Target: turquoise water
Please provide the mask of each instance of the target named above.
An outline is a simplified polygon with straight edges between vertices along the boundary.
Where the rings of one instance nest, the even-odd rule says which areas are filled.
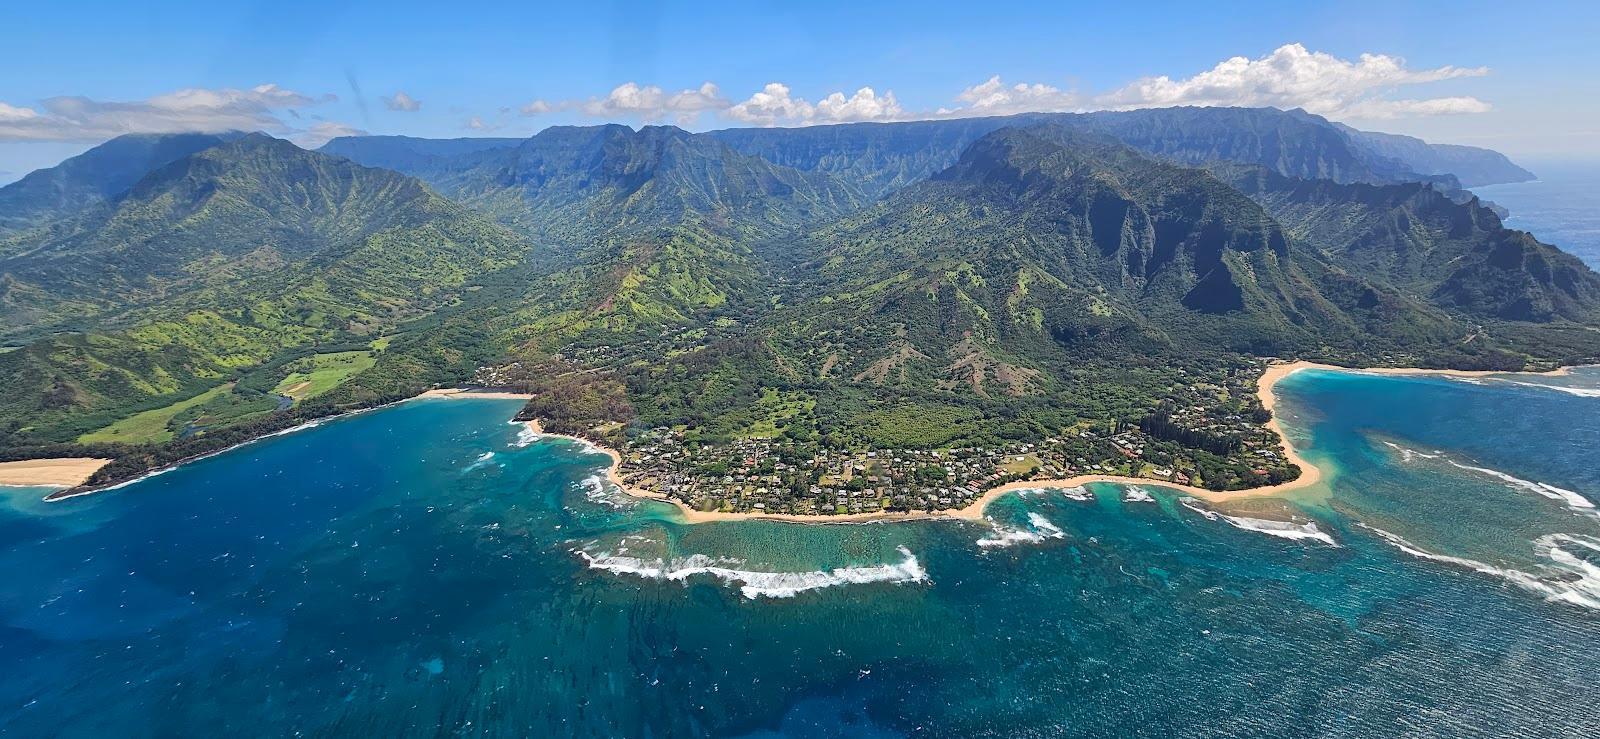
[[[1596,500],[1600,474],[1590,455],[1600,433],[1600,372],[1532,382],[1559,387],[1303,372],[1280,384],[1284,421],[1313,458],[1338,470],[1331,484],[1297,494],[1294,510],[1333,542],[1250,531],[1252,510],[1194,511],[1175,493],[1148,486],[1150,501],[1117,486],[1019,494],[991,506],[992,524],[946,521],[810,526],[755,521],[681,526],[663,504],[620,498],[593,475],[606,458],[567,441],[530,439],[509,423],[516,401],[420,400],[259,442],[105,494],[44,505],[35,491],[11,489],[0,509],[0,731],[10,736],[431,735],[546,736],[1393,736],[1575,736],[1600,726],[1600,611],[1581,604],[1584,568],[1600,561],[1600,521],[1540,483]]]

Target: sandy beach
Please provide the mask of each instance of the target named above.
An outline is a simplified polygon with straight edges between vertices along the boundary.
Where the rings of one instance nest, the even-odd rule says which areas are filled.
[[[579,437],[548,434],[589,444],[613,459],[606,476],[628,495],[671,503],[676,507],[686,523],[746,520],[763,520],[816,524],[937,519],[984,520],[984,511],[991,502],[1007,494],[1023,490],[1074,488],[1093,483],[1154,486],[1181,491],[1203,501],[1221,503],[1243,499],[1272,497],[1318,484],[1323,481],[1325,472],[1302,456],[1289,441],[1276,415],[1276,383],[1296,372],[1309,369],[1391,375],[1478,377],[1511,374],[1537,374],[1547,376],[1562,376],[1570,373],[1572,366],[1541,373],[1400,368],[1351,368],[1305,361],[1270,363],[1258,382],[1257,394],[1264,408],[1275,413],[1267,425],[1277,434],[1284,457],[1301,469],[1301,475],[1294,480],[1276,485],[1240,490],[1216,491],[1158,479],[1095,474],[1056,479],[1012,482],[986,491],[971,504],[963,508],[926,511],[807,515],[797,514],[699,511],[663,494],[632,488],[623,483],[620,474],[621,455],[616,451]],[[537,433],[542,433],[536,420],[529,425]]]
[[[415,397],[422,398],[483,399],[513,399],[528,400],[532,398],[532,394],[503,391],[466,388],[436,388],[422,393]]]
[[[629,495],[674,504],[685,523],[749,520],[764,520],[816,524],[937,519],[982,520],[986,505],[1003,495],[1020,490],[1073,488],[1092,483],[1152,485],[1177,490],[1214,504],[1241,499],[1270,497],[1321,483],[1324,472],[1308,461],[1289,443],[1275,415],[1268,424],[1278,434],[1285,457],[1300,467],[1302,474],[1297,479],[1277,485],[1234,491],[1215,491],[1152,478],[1138,478],[1108,475],[1083,475],[1062,479],[1018,481],[990,489],[965,508],[931,511],[806,515],[796,514],[698,511],[666,495],[625,485],[620,474],[621,456],[617,451],[578,436],[546,433],[537,419],[524,422],[533,433],[546,437],[568,439],[590,446],[613,459],[606,473],[609,480]],[[122,487],[126,482],[90,489],[74,490],[111,460],[91,458],[54,458],[0,463],[0,486],[47,486],[63,488],[45,499],[55,501]],[[1299,370],[1312,369],[1392,375],[1432,375],[1466,377],[1517,374],[1565,375],[1571,372],[1570,366],[1543,373],[1382,368],[1349,368],[1303,361],[1270,363],[1260,379],[1257,392],[1264,407],[1272,411],[1278,401],[1273,389],[1277,382]],[[431,389],[411,398],[480,399],[531,399],[530,394],[484,389],[451,387]],[[285,433],[336,418],[372,411],[386,406],[377,406],[314,421],[279,433]],[[210,457],[259,440],[251,439],[227,449],[206,453],[195,458]],[[145,474],[158,473],[194,460],[187,459]]]
[[[623,483],[620,473],[621,457],[617,451],[578,437],[556,434],[541,434],[550,437],[566,438],[590,445],[611,457],[612,463],[607,471],[608,479],[629,495],[674,504],[685,523],[702,523],[722,521],[761,520],[815,524],[942,519],[981,521],[989,503],[1007,494],[1022,490],[1057,489],[1073,488],[1093,483],[1109,483],[1129,485],[1148,485],[1177,490],[1202,500],[1217,503],[1246,498],[1267,497],[1315,485],[1323,479],[1322,471],[1301,456],[1288,441],[1275,415],[1268,425],[1279,437],[1282,450],[1288,460],[1300,467],[1301,475],[1294,480],[1277,485],[1234,491],[1216,491],[1158,479],[1096,474],[1074,476],[1070,478],[1011,482],[986,491],[970,505],[960,508],[926,511],[807,515],[801,514],[699,511],[663,494],[634,488]],[[1270,364],[1258,383],[1258,394],[1264,407],[1272,411],[1277,399],[1272,388],[1278,381],[1297,371],[1314,368],[1355,371],[1350,369],[1304,362]],[[535,420],[529,426],[537,433],[543,433]],[[1397,374],[1413,371],[1395,370]],[[1416,373],[1431,373],[1425,369]]]
[[[71,487],[84,484],[96,471],[113,460],[107,459],[81,457],[27,460],[0,463],[0,485],[15,486],[38,486]]]

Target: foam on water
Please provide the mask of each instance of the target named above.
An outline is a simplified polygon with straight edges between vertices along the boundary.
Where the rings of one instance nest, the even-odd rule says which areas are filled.
[[[1506,380],[1507,383],[1520,386],[1537,388],[1561,392],[1576,396],[1590,398],[1600,398],[1600,388],[1575,387],[1551,384]]]
[[[1489,468],[1461,462],[1451,458],[1443,452],[1425,453],[1410,449],[1389,441],[1382,442],[1399,452],[1403,461],[1408,463],[1420,459],[1441,459],[1456,468],[1493,478],[1505,483],[1512,488],[1532,492],[1548,499],[1559,501],[1575,512],[1593,515],[1600,518],[1594,503],[1578,492],[1541,482],[1523,479],[1510,474]]]
[[[580,549],[572,550],[593,569],[654,580],[684,581],[696,575],[709,575],[728,585],[739,585],[741,594],[748,599],[793,597],[803,592],[844,585],[875,583],[920,583],[929,581],[927,572],[909,550],[902,546],[896,549],[905,557],[900,563],[835,568],[827,571],[779,572],[737,569],[743,561],[729,558],[714,558],[700,554],[669,560],[649,560],[606,552],[593,553]]]
[[[1221,515],[1222,520],[1238,528],[1292,540],[1315,540],[1334,546],[1338,546],[1335,540],[1328,534],[1320,530],[1315,523],[1310,521],[1299,523],[1244,517]]]
[[[525,448],[541,438],[541,435],[534,430],[529,424],[518,421],[512,421],[511,424],[520,427],[516,439],[509,445],[516,448]]]
[[[1502,481],[1515,488],[1531,491],[1544,497],[1561,502],[1575,511],[1596,515],[1595,504],[1577,492],[1540,482],[1522,479],[1509,474],[1488,468],[1465,464],[1446,458],[1450,464],[1461,469],[1479,473]]]
[[[1404,553],[1422,559],[1460,567],[1501,578],[1524,589],[1544,596],[1547,601],[1564,603],[1600,611],[1600,567],[1576,555],[1570,547],[1581,547],[1600,553],[1600,540],[1577,535],[1553,534],[1543,536],[1534,541],[1535,551],[1552,562],[1549,576],[1542,576],[1511,568],[1501,567],[1471,559],[1429,552],[1397,535],[1363,523],[1357,523]]]
[[[1124,502],[1154,502],[1155,498],[1149,490],[1138,486],[1129,486],[1125,488],[1123,498]]]
[[[479,455],[471,464],[466,467],[464,471],[470,472],[481,468],[489,464],[495,458],[495,453],[491,451]]]
[[[1181,504],[1211,521],[1221,521],[1240,529],[1291,540],[1310,540],[1319,541],[1332,546],[1338,546],[1337,542],[1327,533],[1322,531],[1311,521],[1300,523],[1226,515],[1205,507],[1196,498],[1186,497],[1179,500]]]
[[[1002,548],[1022,544],[1037,543],[1050,539],[1065,539],[1066,533],[1039,513],[1029,512],[1027,515],[1031,529],[1015,529],[995,526],[993,534],[976,540],[977,546],[985,548]]]
[[[1056,493],[1070,500],[1083,501],[1091,500],[1094,496],[1085,487],[1078,486],[1065,488],[1030,488],[1017,490],[1018,497],[1027,498]]]
[[[1399,452],[1403,462],[1410,463],[1417,459],[1436,459],[1442,456],[1442,452],[1427,453],[1405,447],[1390,441],[1384,441],[1383,443]]]
[[[593,474],[581,480],[579,484],[587,500],[619,510],[631,507],[632,499],[623,494],[612,485],[608,484],[608,480],[600,474]]]

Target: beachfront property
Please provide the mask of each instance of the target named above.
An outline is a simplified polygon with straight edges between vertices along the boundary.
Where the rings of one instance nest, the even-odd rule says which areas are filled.
[[[1278,435],[1264,425],[1264,414],[1216,400],[1246,394],[1253,398],[1254,376],[1244,373],[1216,384],[1198,383],[1178,389],[1161,403],[1160,422],[1083,425],[1036,442],[940,449],[802,449],[782,439],[748,438],[717,445],[687,442],[684,429],[658,427],[633,435],[622,453],[620,476],[630,488],[675,499],[696,510],[811,515],[834,515],[959,508],[970,505],[987,490],[1016,481],[1060,479],[1083,474],[1116,475],[1220,489],[1255,487],[1291,479],[1295,472],[1282,453]]]

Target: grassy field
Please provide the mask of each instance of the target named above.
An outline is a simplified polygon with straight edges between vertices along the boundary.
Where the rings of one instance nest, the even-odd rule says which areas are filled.
[[[296,362],[292,365],[292,373],[286,377],[274,388],[273,392],[293,398],[297,402],[328,392],[353,375],[372,367],[377,362],[372,351],[349,351],[315,355]]]
[[[1013,455],[1005,457],[1002,463],[998,467],[1001,472],[1008,474],[1020,474],[1027,473],[1032,469],[1041,465],[1039,458],[1033,454]]]
[[[233,385],[229,383],[211,389],[203,393],[160,408],[150,410],[119,420],[104,428],[82,435],[78,441],[85,444],[108,442],[130,443],[167,442],[176,436],[168,427],[168,422],[184,410],[205,403],[230,391]]]

